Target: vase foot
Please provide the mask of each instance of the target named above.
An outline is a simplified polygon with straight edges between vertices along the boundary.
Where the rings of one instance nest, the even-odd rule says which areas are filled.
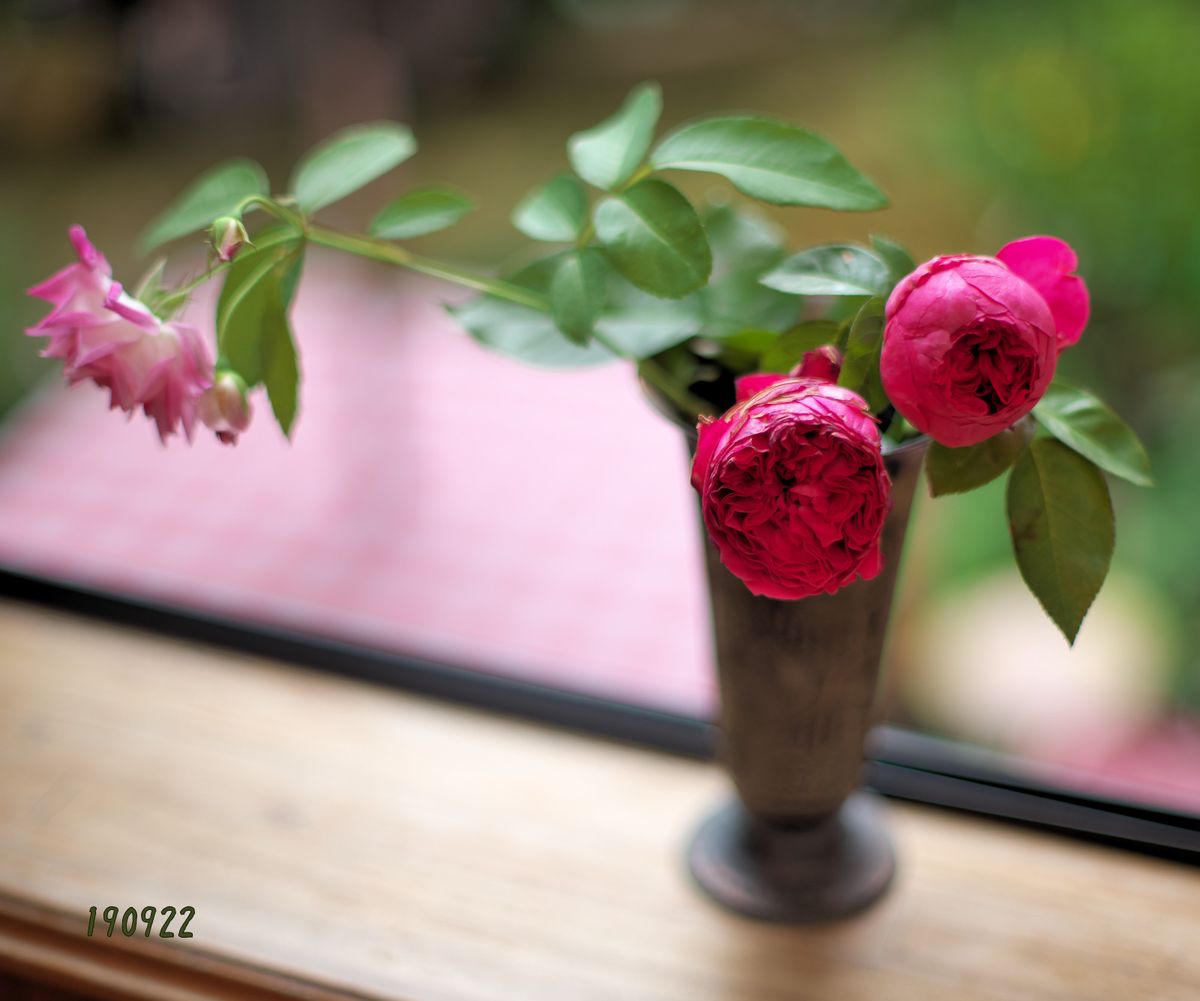
[[[693,837],[688,854],[689,869],[699,886],[715,901],[742,915],[766,921],[802,923],[837,919],[864,909],[884,893],[894,876],[895,859],[877,796],[857,791],[829,818],[813,826],[796,829],[774,826],[751,816],[737,800],[725,806],[707,818]]]

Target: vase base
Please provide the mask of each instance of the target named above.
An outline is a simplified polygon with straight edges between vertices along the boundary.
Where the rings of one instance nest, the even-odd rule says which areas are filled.
[[[715,901],[739,914],[766,921],[798,923],[825,921],[844,917],[866,908],[886,891],[894,875],[895,859],[877,796],[857,791],[829,818],[813,826],[795,829],[776,826],[755,818],[737,801],[726,805],[706,819],[693,838],[688,854],[689,869],[699,886]]]

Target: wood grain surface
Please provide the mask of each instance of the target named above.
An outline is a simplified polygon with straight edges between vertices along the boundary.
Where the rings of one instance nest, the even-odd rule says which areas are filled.
[[[726,915],[701,898],[688,882],[681,855],[692,825],[727,792],[717,769],[444,705],[290,667],[8,603],[0,605],[0,969],[101,997],[154,999],[385,998],[407,1001],[611,1001],[616,998],[655,1001],[1041,1001],[1188,1001],[1200,997],[1200,871],[950,814],[903,806],[891,808],[900,856],[899,882],[882,904],[862,917],[817,930],[767,926]],[[88,907],[194,905],[193,940],[85,937]]]

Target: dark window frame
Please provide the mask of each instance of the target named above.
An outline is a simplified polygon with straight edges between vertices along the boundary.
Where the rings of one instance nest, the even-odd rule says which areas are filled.
[[[711,721],[509,678],[473,669],[263,624],[245,623],[170,604],[156,602],[0,566],[1,596],[245,653],[256,654],[339,675],[693,759],[708,760],[716,756],[717,729]],[[878,726],[870,741],[864,777],[867,784],[885,796],[974,814],[1200,866],[1200,815],[1081,792],[1022,774],[999,755],[891,725]]]

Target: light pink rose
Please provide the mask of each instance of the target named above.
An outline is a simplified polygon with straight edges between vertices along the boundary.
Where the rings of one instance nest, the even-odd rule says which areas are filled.
[[[196,401],[213,383],[213,362],[203,339],[195,328],[182,323],[160,321],[143,303],[125,293],[119,282],[113,281],[107,259],[91,244],[82,228],[74,225],[69,232],[79,260],[32,289],[28,294],[52,303],[52,311],[26,333],[49,339],[42,356],[62,359],[66,378],[71,385],[90,379],[110,392],[110,405],[133,414],[139,407],[154,421],[163,442],[181,426],[190,441],[197,416]]]
[[[798,599],[821,593],[833,593],[857,579],[872,579],[882,569],[881,534],[890,506],[890,482],[882,460],[880,432],[865,403],[856,393],[821,378],[773,375],[746,377],[739,381],[739,395],[758,389],[720,418],[701,422],[691,481],[699,494],[704,524],[724,563],[755,594],[777,599]]]
[[[888,300],[880,369],[884,389],[894,406],[918,429],[950,448],[972,445],[1004,430],[1032,410],[1053,379],[1058,351],[1055,319],[1045,299],[1036,288],[996,258],[968,255],[940,256],[920,266],[897,285]]]
[[[1035,236],[1009,242],[995,256],[1012,271],[1033,286],[1046,302],[1055,321],[1059,351],[1077,342],[1088,320],[1090,309],[1089,295],[1083,279],[1073,274],[1077,267],[1077,256],[1071,247],[1060,239],[1046,236]]]

